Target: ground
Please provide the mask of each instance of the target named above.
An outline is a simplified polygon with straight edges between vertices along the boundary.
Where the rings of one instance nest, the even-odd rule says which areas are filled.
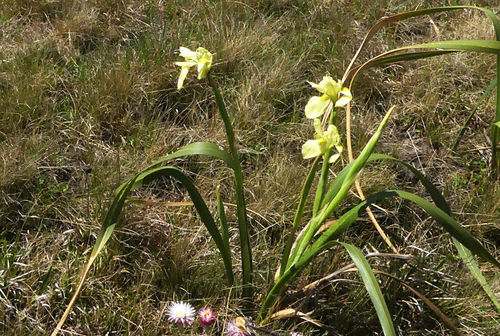
[[[209,85],[191,74],[180,92],[176,88],[180,45],[194,49],[201,45],[214,53],[213,78],[218,82],[232,116],[241,156],[251,228],[257,294],[265,293],[270,286],[299,197],[303,180],[312,162],[301,158],[301,146],[312,134],[310,121],[304,117],[304,105],[316,92],[306,81],[319,82],[326,73],[339,79],[369,28],[382,16],[429,6],[473,3],[499,12],[497,0],[469,1],[379,0],[375,1],[297,0],[262,1],[146,0],[79,1],[69,0],[6,0],[0,3],[0,265],[0,329],[4,335],[45,335],[52,331],[69,301],[92,248],[115,187],[159,157],[195,141],[211,141],[225,146],[224,130]],[[487,135],[495,112],[495,94],[480,105],[455,153],[450,150],[465,121],[495,75],[495,57],[482,54],[460,53],[368,70],[353,85],[353,147],[358,154],[390,106],[398,105],[376,149],[414,164],[436,184],[450,204],[455,218],[479,238],[491,253],[500,261],[500,184],[490,171],[491,149]],[[148,202],[127,205],[115,235],[95,264],[63,329],[70,335],[147,335],[184,334],[166,320],[165,309],[173,300],[186,300],[198,307],[211,305],[219,316],[215,328],[220,331],[225,319],[239,315],[242,306],[235,289],[226,286],[223,266],[213,242],[191,207],[172,204],[189,200],[186,192],[177,184],[166,179],[134,192],[133,197]],[[398,276],[433,301],[465,335],[499,335],[498,313],[458,257],[449,235],[423,212],[405,201],[386,201],[373,212],[400,253],[414,256],[412,263],[380,257],[371,258],[372,267]],[[322,329],[297,318],[276,321],[265,326],[273,330],[350,335],[382,334],[375,312],[357,275],[351,272],[319,289],[299,306],[328,327]],[[370,44],[361,60],[398,46],[441,39],[493,39],[492,23],[479,11],[463,10],[412,19],[385,27]],[[421,300],[396,281],[381,276],[379,280],[399,335],[447,335],[451,333]],[[216,187],[220,185],[231,227],[229,235],[237,270],[240,265],[231,176],[221,162],[201,157],[174,162],[191,176],[204,197],[214,204]],[[427,197],[424,189],[408,170],[386,163],[370,165],[363,173],[361,181],[366,194],[392,188],[408,190]],[[344,234],[344,240],[361,248],[364,253],[391,253],[366,216]],[[294,291],[346,265],[350,261],[340,249],[324,254],[290,288]],[[498,297],[500,282],[496,268],[482,261],[480,267]],[[262,296],[256,294],[255,307],[245,314],[254,318]],[[331,170],[336,174],[347,161],[347,153]],[[345,128],[342,115],[337,126],[345,144]],[[353,195],[338,213],[358,202]]]

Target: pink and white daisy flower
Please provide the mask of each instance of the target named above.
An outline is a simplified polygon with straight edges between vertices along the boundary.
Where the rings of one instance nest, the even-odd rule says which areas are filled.
[[[216,317],[214,312],[213,311],[210,307],[205,307],[201,309],[200,309],[198,313],[198,316],[202,325],[205,326],[207,326],[211,324],[215,321]]]
[[[226,331],[229,336],[249,336],[250,334],[247,330],[246,325],[243,318],[239,317],[237,319],[233,319],[226,323]]]
[[[182,325],[183,328],[186,324],[189,325],[194,321],[195,310],[189,303],[181,302],[174,302],[168,307],[167,312],[169,321]]]

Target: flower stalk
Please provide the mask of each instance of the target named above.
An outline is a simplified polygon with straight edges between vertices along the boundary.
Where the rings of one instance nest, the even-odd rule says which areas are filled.
[[[225,129],[230,153],[233,163],[233,167],[235,194],[237,209],[237,213],[241,252],[242,264],[242,275],[243,297],[250,298],[253,291],[251,286],[252,282],[252,256],[249,235],[249,228],[246,210],[246,205],[243,184],[243,178],[241,166],[235,141],[235,137],[230,118],[225,105],[224,101],[216,83],[209,72],[206,77],[213,91],[215,98]]]

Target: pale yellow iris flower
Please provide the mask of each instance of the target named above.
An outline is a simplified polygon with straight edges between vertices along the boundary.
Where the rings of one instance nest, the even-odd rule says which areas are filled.
[[[313,158],[324,154],[328,150],[334,147],[337,149],[338,153],[330,156],[329,162],[332,163],[336,161],[340,157],[340,153],[342,152],[343,148],[340,143],[340,137],[337,128],[333,125],[329,125],[326,131],[323,131],[321,124],[321,122],[318,118],[314,118],[314,125],[315,131],[314,140],[308,140],[302,147],[302,154],[304,159]]]
[[[323,115],[330,104],[334,103],[336,107],[342,107],[348,104],[353,99],[350,90],[346,87],[342,87],[342,83],[341,80],[337,81],[333,80],[331,76],[325,75],[319,84],[307,82],[313,87],[323,94],[322,96],[315,96],[311,98],[306,105],[305,110],[306,117],[312,119],[317,118]]]
[[[181,66],[181,70],[178,81],[177,85],[177,89],[180,90],[183,86],[184,81],[191,67],[197,66],[198,75],[198,79],[206,78],[207,74],[211,67],[212,63],[213,55],[209,51],[204,48],[200,47],[193,51],[189,49],[184,47],[180,47],[180,56],[184,57],[185,61],[183,62],[176,62],[175,65]]]

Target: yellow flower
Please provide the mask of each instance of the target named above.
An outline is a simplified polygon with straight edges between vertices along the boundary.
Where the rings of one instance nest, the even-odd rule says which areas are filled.
[[[313,87],[323,94],[322,96],[315,96],[311,98],[306,105],[305,110],[306,117],[311,119],[319,117],[324,114],[330,103],[334,103],[336,107],[342,107],[351,101],[352,97],[350,90],[346,87],[342,87],[342,80],[334,81],[331,76],[325,75],[319,84],[307,82]]]
[[[213,55],[209,51],[204,48],[200,47],[195,51],[191,51],[190,49],[184,47],[180,47],[180,56],[184,57],[185,61],[183,62],[176,62],[175,65],[181,66],[181,70],[177,85],[178,91],[183,87],[183,83],[191,67],[196,65],[198,72],[198,79],[202,79],[206,77],[211,67],[212,63]]]
[[[337,128],[333,125],[329,125],[326,131],[323,131],[320,120],[316,118],[314,120],[314,125],[315,131],[314,140],[308,140],[302,147],[302,154],[304,159],[313,158],[322,155],[329,149],[334,147],[337,149],[338,153],[330,156],[329,162],[332,163],[336,161],[340,157],[340,153],[342,152],[343,148],[340,143],[340,137]]]

